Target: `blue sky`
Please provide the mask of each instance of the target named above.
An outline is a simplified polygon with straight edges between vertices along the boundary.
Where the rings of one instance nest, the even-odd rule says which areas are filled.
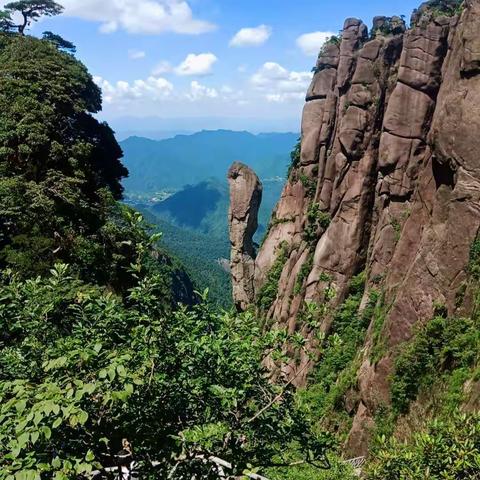
[[[56,0],[65,6],[65,15],[43,21],[32,29],[32,34],[38,34],[45,30],[53,30],[77,45],[77,55],[87,66],[104,91],[104,109],[102,116],[116,127],[133,129],[134,125],[156,124],[154,118],[158,117],[158,128],[167,129],[169,119],[178,119],[171,122],[174,129],[197,129],[206,118],[208,128],[231,127],[260,130],[265,129],[290,130],[298,124],[309,75],[322,41],[330,32],[339,32],[346,17],[361,17],[369,26],[374,15],[409,15],[420,1],[344,0],[340,1],[308,0]]]

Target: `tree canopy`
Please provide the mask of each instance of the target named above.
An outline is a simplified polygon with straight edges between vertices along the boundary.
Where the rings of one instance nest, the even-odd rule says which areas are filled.
[[[47,32],[43,32],[42,38],[53,43],[59,50],[74,54],[76,52],[76,48],[74,44],[60,36],[49,31],[45,31]]]
[[[73,262],[81,272],[95,257],[97,265],[104,265],[113,252],[105,248],[111,229],[106,229],[116,202],[122,195],[121,178],[129,174],[120,161],[122,153],[111,129],[105,124],[99,122],[91,115],[101,109],[101,93],[83,65],[70,55],[63,53],[50,41],[17,36],[0,36],[0,266],[13,266],[26,274],[45,272],[58,260]]]
[[[31,23],[36,21],[43,16],[55,16],[61,14],[64,8],[59,4],[52,0],[20,0],[5,4],[5,11],[3,15],[7,15],[10,20],[5,25],[8,31],[9,30],[16,27],[21,35],[23,35],[25,30]],[[15,26],[11,20],[11,15],[15,13],[19,13],[23,19],[22,23]]]

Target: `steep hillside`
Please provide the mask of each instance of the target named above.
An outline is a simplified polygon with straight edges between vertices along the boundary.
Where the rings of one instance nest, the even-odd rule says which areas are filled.
[[[238,299],[249,298],[266,319],[266,326],[284,326],[306,338],[301,347],[290,343],[284,347],[289,361],[271,359],[271,368],[286,375],[299,387],[311,386],[304,393],[323,423],[345,440],[345,451],[352,456],[365,455],[375,434],[396,431],[400,439],[425,426],[423,422],[453,408],[445,418],[469,404],[472,411],[478,408],[478,275],[478,233],[480,225],[480,161],[480,1],[472,0],[464,2],[433,0],[422,5],[413,15],[410,29],[400,17],[376,17],[371,32],[361,20],[347,19],[341,37],[332,38],[321,50],[303,113],[301,147],[294,161],[267,237],[257,256],[245,250],[245,261],[254,261],[254,268],[244,271],[252,277],[237,279],[241,287],[254,280],[255,292],[237,291]],[[419,478],[398,467],[396,475],[379,474],[372,478]],[[236,256],[241,246],[232,239]],[[231,179],[233,192],[239,178]]]
[[[152,225],[157,232],[161,233],[160,243],[167,252],[178,259],[185,268],[198,291],[202,292],[209,288],[209,300],[221,307],[229,309],[232,305],[230,275],[228,265],[228,260],[230,244],[226,235],[219,238],[180,228],[164,220],[153,214],[151,209],[144,205],[137,204],[133,207],[142,213],[148,223]]]
[[[124,163],[131,175],[123,182],[128,194],[153,194],[164,189],[179,189],[188,184],[196,184],[212,177],[224,181],[229,165],[237,159],[257,170],[262,179],[285,176],[289,161],[289,154],[299,135],[291,133],[277,133],[253,135],[247,132],[238,132],[223,130],[198,132],[192,135],[179,135],[174,138],[158,141],[137,137],[132,137],[120,143],[124,153]]]
[[[179,227],[189,229],[201,234],[210,235],[218,239],[228,240],[228,187],[225,182],[214,179],[210,179],[195,185],[188,185],[165,200],[144,206],[156,216]],[[263,182],[264,188],[263,202],[259,212],[259,226],[256,234],[255,241],[260,243],[266,232],[266,228],[270,220],[272,212],[278,200],[283,185],[280,180],[275,179]]]

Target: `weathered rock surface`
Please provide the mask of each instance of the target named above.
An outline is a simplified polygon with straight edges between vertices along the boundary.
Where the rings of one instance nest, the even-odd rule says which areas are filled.
[[[262,196],[262,185],[257,176],[248,166],[235,161],[229,170],[228,177],[230,189],[230,200],[229,221],[231,248],[231,271],[233,287],[233,296],[234,302],[238,309],[243,310],[254,301],[255,292],[254,288],[255,266],[255,248],[253,242],[253,238],[258,226],[258,213]]]
[[[430,1],[421,6],[413,16],[413,27],[407,30],[399,17],[377,17],[370,37],[361,20],[347,19],[340,45],[330,44],[319,55],[316,71],[307,95],[302,122],[301,158],[291,173],[274,215],[270,230],[256,259],[254,293],[259,293],[281,250],[289,252],[279,280],[277,296],[265,314],[271,322],[313,339],[318,328],[328,334],[332,320],[331,315],[322,316],[319,327],[312,328],[304,320],[305,305],[310,301],[325,306],[331,311],[345,299],[351,277],[365,270],[366,278],[365,305],[373,288],[381,292],[382,325],[371,323],[359,363],[355,393],[345,402],[353,417],[353,426],[345,448],[350,456],[365,454],[377,409],[390,401],[389,380],[398,346],[412,337],[416,325],[432,318],[435,304],[443,304],[450,315],[457,311],[469,313],[468,293],[461,304],[458,293],[468,277],[469,250],[480,229],[480,0],[467,0],[461,13],[452,11],[445,17],[430,9]],[[281,369],[299,385],[305,384],[311,359],[306,353],[291,352],[291,361]],[[309,344],[314,354],[316,343],[312,340]]]

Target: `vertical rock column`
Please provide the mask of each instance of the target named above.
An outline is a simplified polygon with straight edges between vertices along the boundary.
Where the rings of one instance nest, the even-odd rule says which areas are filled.
[[[236,161],[229,170],[228,177],[230,192],[229,224],[231,248],[231,270],[233,289],[233,299],[237,309],[243,311],[253,303],[255,295],[254,285],[255,269],[255,250],[253,238],[258,226],[258,211],[261,203],[263,187],[255,172],[247,166]]]

